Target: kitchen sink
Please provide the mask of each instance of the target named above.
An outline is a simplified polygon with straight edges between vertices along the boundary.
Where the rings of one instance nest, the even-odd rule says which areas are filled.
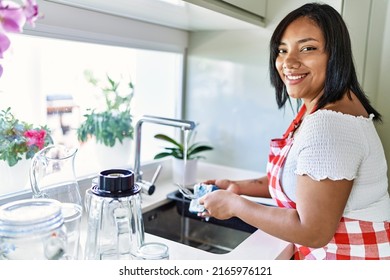
[[[182,197],[181,193],[177,191],[168,195],[170,202],[143,214],[145,232],[206,251],[218,254],[224,254],[230,252],[255,231],[255,228],[245,223],[237,218],[233,218],[226,220],[219,220],[211,218],[207,221],[188,211],[189,200]]]

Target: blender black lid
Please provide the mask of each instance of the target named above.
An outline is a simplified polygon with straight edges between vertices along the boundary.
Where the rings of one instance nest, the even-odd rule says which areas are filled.
[[[141,189],[137,184],[134,184],[134,174],[131,170],[123,169],[108,169],[100,172],[98,181],[97,185],[92,186],[92,192],[99,196],[114,197],[119,197],[130,196],[139,193]]]

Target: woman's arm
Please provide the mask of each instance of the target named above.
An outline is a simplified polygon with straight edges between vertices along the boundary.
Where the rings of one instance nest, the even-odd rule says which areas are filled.
[[[267,175],[259,178],[254,179],[238,180],[230,180],[226,179],[208,180],[203,183],[216,185],[218,188],[222,189],[227,190],[236,194],[241,195],[245,195],[257,197],[262,197],[269,198],[271,197],[268,188],[268,180]]]
[[[270,234],[286,241],[296,243],[310,247],[321,247],[327,244],[333,236],[336,230],[343,212],[351,190],[353,181],[343,180],[334,181],[327,179],[319,181],[315,181],[308,176],[298,176],[297,187],[297,209],[291,209],[267,206],[250,201],[234,193],[221,190],[210,193],[200,199],[200,203],[204,205],[208,212],[202,216],[212,216],[219,219],[226,219],[235,216],[252,225]]]

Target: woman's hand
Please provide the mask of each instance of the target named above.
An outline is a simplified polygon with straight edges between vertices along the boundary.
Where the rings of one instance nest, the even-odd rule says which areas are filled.
[[[246,195],[256,197],[265,197],[269,199],[270,195],[268,187],[268,180],[267,176],[263,176],[263,177],[252,179],[239,180],[219,179],[207,180],[202,183],[216,185],[219,189],[227,190],[233,193],[240,195]]]
[[[209,217],[211,216],[218,219],[223,220],[228,219],[235,216],[234,211],[235,208],[240,201],[240,196],[230,191],[222,190],[217,190],[207,194],[199,199],[199,203],[204,206],[207,211],[199,214],[199,216],[204,217]]]
[[[208,180],[202,183],[209,184],[211,184],[216,186],[220,189],[227,190],[237,194],[239,194],[239,188],[238,184],[234,181],[227,179],[216,179],[218,180],[212,179],[214,180]]]

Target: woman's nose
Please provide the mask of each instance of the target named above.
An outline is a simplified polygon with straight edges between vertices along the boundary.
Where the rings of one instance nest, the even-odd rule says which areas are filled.
[[[283,69],[297,69],[299,68],[301,64],[298,58],[295,54],[291,53],[288,53],[284,58],[283,65]]]

